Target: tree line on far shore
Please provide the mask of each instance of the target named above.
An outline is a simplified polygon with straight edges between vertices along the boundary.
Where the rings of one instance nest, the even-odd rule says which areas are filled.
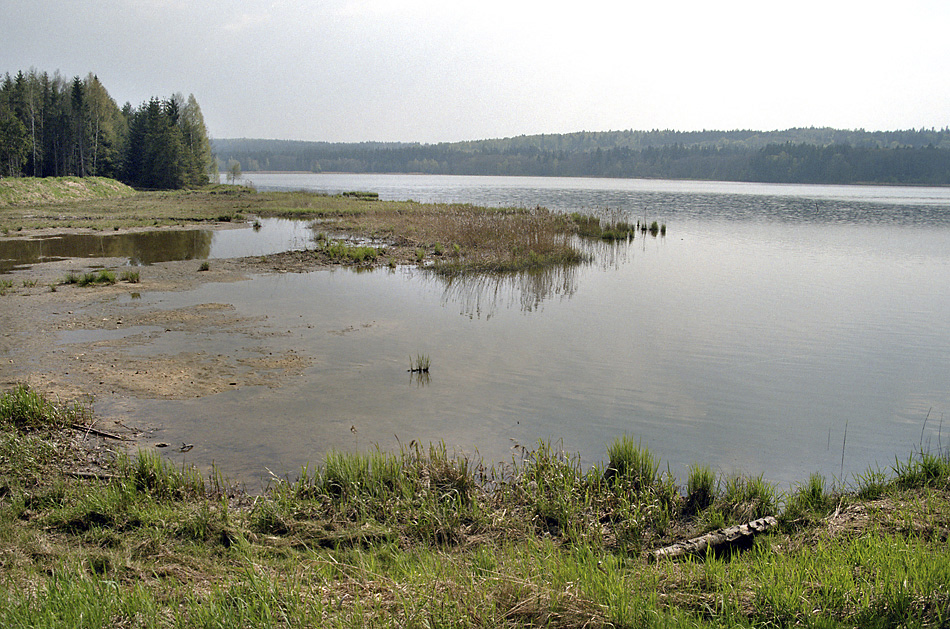
[[[207,184],[216,166],[201,110],[193,94],[186,98],[179,93],[164,99],[154,97],[137,107],[127,103],[120,109],[95,74],[70,79],[31,69],[11,76],[8,72],[0,83],[0,176],[18,177],[87,176],[111,177],[139,188],[152,189],[172,189]]]
[[[478,175],[561,176],[692,179],[795,183],[876,183],[950,185],[950,128],[895,131],[842,130],[825,128],[804,128],[779,131],[617,131],[525,136],[489,140],[436,144],[400,143],[336,143],[222,138],[213,142],[219,164],[240,162],[245,171],[272,171],[410,173]]]

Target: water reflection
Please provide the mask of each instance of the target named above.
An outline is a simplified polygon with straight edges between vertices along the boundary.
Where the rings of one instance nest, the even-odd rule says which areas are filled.
[[[0,239],[0,272],[7,273],[17,268],[38,263],[55,261],[70,258],[127,258],[130,265],[145,265],[159,262],[208,258],[211,249],[212,231],[197,229],[104,234],[61,234],[53,236],[28,239]]]
[[[645,248],[648,242],[647,238],[656,238],[648,236],[626,240],[609,241],[603,240],[594,240],[577,238],[574,244],[583,254],[602,270],[618,269],[632,259],[634,247]]]
[[[575,237],[571,244],[580,251],[590,262],[579,265],[560,265],[514,273],[472,273],[447,276],[430,273],[443,287],[441,304],[458,303],[461,313],[469,317],[491,319],[498,311],[517,307],[523,312],[533,312],[539,310],[544,302],[553,298],[570,299],[577,292],[582,268],[586,266],[596,267],[603,271],[618,269],[632,259],[636,247],[643,249],[652,241],[663,240],[647,236],[635,239],[611,241]]]
[[[446,276],[431,274],[434,279],[443,285],[442,304],[457,303],[460,308],[460,313],[469,317],[490,319],[498,310],[518,306],[524,313],[538,310],[544,301],[553,298],[570,298],[576,293],[578,282],[577,265],[559,265],[557,266],[512,273],[480,273]]]
[[[97,258],[114,257],[127,259],[130,265],[138,266],[162,262],[198,259],[214,259],[258,256],[313,247],[313,231],[308,221],[285,219],[254,219],[253,224],[226,229],[162,229],[146,232],[62,234],[23,239],[0,239],[0,273],[6,273],[33,264],[72,258]]]
[[[427,370],[422,372],[416,371],[409,371],[410,376],[409,383],[417,387],[427,387],[430,383],[430,375]]]

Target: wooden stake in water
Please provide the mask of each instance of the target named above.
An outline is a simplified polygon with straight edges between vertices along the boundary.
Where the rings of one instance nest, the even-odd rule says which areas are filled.
[[[922,445],[924,433],[927,423],[929,419],[929,416],[932,410],[931,406],[926,416],[922,427],[920,440],[919,444],[919,448],[921,455],[923,452],[923,447]]]
[[[843,469],[845,454],[846,439],[847,437],[848,422],[846,420],[846,425],[843,438],[841,460],[841,468],[839,476],[843,479]]]

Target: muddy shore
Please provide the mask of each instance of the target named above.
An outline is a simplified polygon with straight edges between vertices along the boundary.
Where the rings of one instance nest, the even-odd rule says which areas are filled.
[[[21,382],[62,401],[90,401],[100,395],[153,399],[179,399],[200,397],[243,386],[279,386],[284,379],[300,374],[311,360],[295,350],[278,354],[268,350],[267,337],[258,318],[238,316],[230,303],[202,303],[189,307],[168,310],[146,305],[140,297],[146,293],[193,290],[203,283],[239,282],[257,274],[299,272],[327,266],[312,256],[290,252],[266,257],[218,259],[205,263],[199,260],[164,262],[138,267],[127,266],[127,260],[119,258],[78,258],[35,264],[2,277],[9,284],[0,300],[0,385],[6,390]],[[199,346],[190,351],[171,354],[141,351],[163,333],[175,331],[200,337],[203,333],[232,333],[244,339],[239,351],[227,354],[207,353]],[[80,275],[109,268],[120,278],[126,271],[138,272],[138,282],[119,280],[115,284],[82,286],[62,283],[69,274]],[[103,429],[139,433],[149,430],[147,426],[104,426]],[[17,233],[23,238],[53,231]]]

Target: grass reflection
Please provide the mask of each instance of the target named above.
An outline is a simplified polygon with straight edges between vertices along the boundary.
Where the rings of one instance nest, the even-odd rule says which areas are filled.
[[[508,308],[516,305],[524,312],[536,311],[545,300],[558,297],[569,298],[576,293],[578,281],[578,266],[571,263],[508,273],[474,273],[450,275],[433,275],[443,286],[442,305],[455,301],[460,305],[462,313],[472,317],[490,319],[500,308]]]

